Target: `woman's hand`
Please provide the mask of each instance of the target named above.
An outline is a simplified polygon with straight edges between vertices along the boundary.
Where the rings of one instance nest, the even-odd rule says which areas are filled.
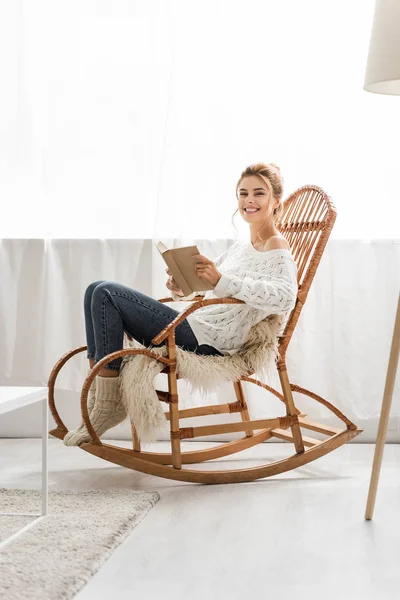
[[[199,253],[194,255],[196,258],[196,273],[200,278],[205,280],[210,283],[215,287],[220,279],[222,275],[216,268],[214,263],[209,259]]]
[[[209,282],[215,287],[222,275],[216,268],[214,263],[210,260],[204,256],[200,254],[195,254],[196,259],[196,272],[197,276],[204,280]],[[171,276],[167,279],[166,287],[178,295],[182,296],[184,295],[182,291],[178,286],[176,282],[172,276],[172,273],[169,268],[166,268],[166,272]]]
[[[176,282],[172,276],[172,274],[169,268],[166,268],[166,271],[170,276],[167,281],[166,286],[168,289],[176,293],[177,295],[182,296],[184,295],[182,291],[178,286]]]

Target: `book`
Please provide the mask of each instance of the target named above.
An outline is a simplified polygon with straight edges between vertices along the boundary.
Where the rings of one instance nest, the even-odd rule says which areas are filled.
[[[213,289],[214,287],[211,283],[198,277],[196,273],[196,260],[194,255],[200,253],[197,245],[187,246],[168,249],[160,240],[156,246],[165,262],[170,270],[175,281],[183,293],[185,297],[195,292],[199,292]]]

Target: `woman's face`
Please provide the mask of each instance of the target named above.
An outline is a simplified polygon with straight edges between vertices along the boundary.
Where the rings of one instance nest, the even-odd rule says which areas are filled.
[[[262,178],[257,176],[250,176],[242,179],[238,192],[238,203],[240,214],[245,221],[250,224],[258,222],[262,223],[268,219],[273,219],[273,211],[275,207],[279,205],[279,202],[274,203],[270,201],[270,192]],[[245,210],[250,208],[249,213]]]

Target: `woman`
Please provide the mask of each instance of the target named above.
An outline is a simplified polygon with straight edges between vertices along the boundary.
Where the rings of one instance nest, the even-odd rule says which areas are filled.
[[[289,315],[294,307],[297,295],[297,268],[288,243],[278,230],[275,223],[282,210],[283,183],[279,167],[273,163],[258,163],[245,168],[236,186],[237,208],[250,229],[250,242],[237,241],[213,261],[200,254],[196,255],[196,271],[199,277],[215,286],[204,294],[205,299],[220,297],[233,297],[244,300],[244,304],[216,304],[199,308],[175,328],[176,345],[199,354],[226,356],[236,353],[246,340],[249,329],[270,314]],[[124,331],[145,346],[150,346],[153,338],[181,313],[139,291],[115,282],[95,281],[88,286],[84,300],[85,324],[90,368],[103,357],[123,348]],[[99,436],[125,419],[127,415],[120,398],[118,378],[122,357],[108,363],[94,380],[89,394],[88,407],[90,421]],[[68,433],[63,440],[65,445],[77,445],[91,439],[83,423],[79,428]],[[200,293],[184,297],[169,271],[166,285],[174,300],[190,300]]]

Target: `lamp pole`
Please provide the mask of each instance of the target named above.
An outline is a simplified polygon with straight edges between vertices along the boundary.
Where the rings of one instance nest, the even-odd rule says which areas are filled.
[[[364,85],[363,89],[369,92],[388,95],[400,95],[400,0],[376,0]],[[366,520],[372,519],[388,424],[399,358],[400,342],[400,292],[398,302],[385,385],[376,443],[365,515]]]

